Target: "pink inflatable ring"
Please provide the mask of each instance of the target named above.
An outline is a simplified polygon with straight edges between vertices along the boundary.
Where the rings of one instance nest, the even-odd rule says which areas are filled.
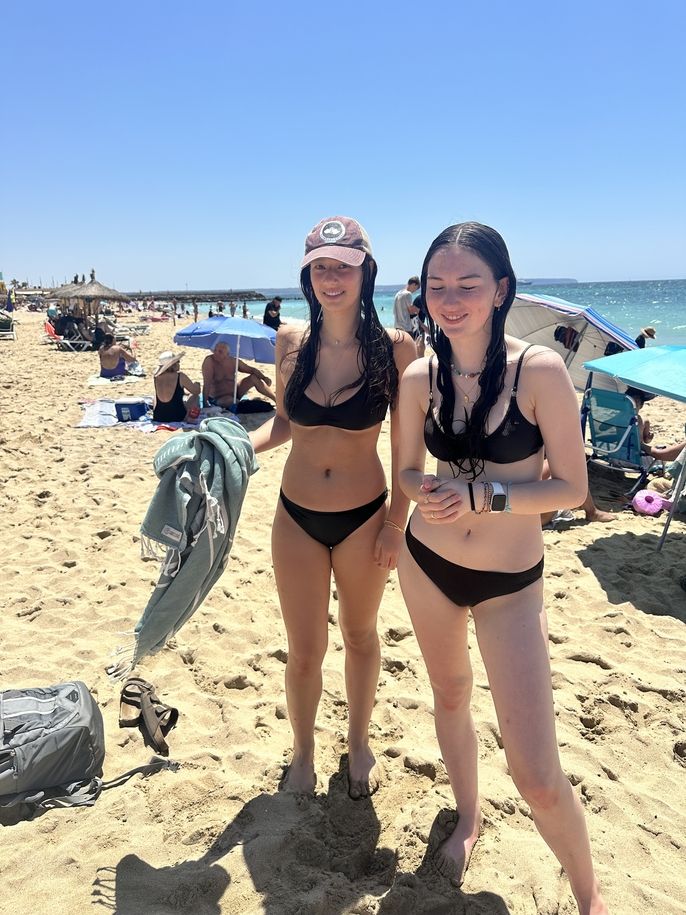
[[[653,516],[658,515],[662,509],[667,509],[671,506],[671,502],[662,498],[660,494],[651,490],[640,490],[634,497],[632,501],[632,506],[639,514]]]

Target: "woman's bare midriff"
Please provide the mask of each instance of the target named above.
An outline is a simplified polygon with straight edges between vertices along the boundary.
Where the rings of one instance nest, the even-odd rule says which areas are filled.
[[[326,426],[304,427],[291,423],[292,447],[283,471],[282,490],[288,498],[302,507],[318,511],[342,511],[364,505],[379,496],[386,486],[384,470],[377,453],[379,426],[360,431],[344,430]]]
[[[511,572],[525,571],[539,562],[543,553],[543,544],[540,515],[523,515],[504,512],[479,514],[471,511],[451,524],[431,524],[423,520],[420,512],[415,510],[411,518],[411,533],[431,550],[449,561],[470,569],[490,571]],[[542,451],[522,461],[509,465],[486,463],[483,475],[473,484],[477,510],[481,507],[482,489],[479,480],[487,480],[504,483],[524,483],[541,479]],[[437,475],[443,479],[449,479],[452,475],[449,465],[439,461]]]

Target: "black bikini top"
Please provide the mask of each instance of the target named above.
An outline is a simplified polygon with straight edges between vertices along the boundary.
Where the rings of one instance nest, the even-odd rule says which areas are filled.
[[[337,404],[327,406],[316,403],[303,392],[298,399],[289,417],[290,420],[302,426],[328,426],[345,430],[358,431],[371,428],[384,420],[389,401],[379,398],[375,403],[370,402],[368,382],[364,382],[351,397]]]
[[[474,459],[498,464],[513,463],[524,459],[536,453],[543,445],[543,439],[539,427],[528,421],[520,411],[516,398],[519,378],[524,356],[530,347],[527,347],[519,358],[508,408],[503,420],[493,432],[483,437],[477,454],[471,455]],[[432,358],[429,363],[429,403],[424,426],[424,439],[428,452],[439,460],[451,463],[457,463],[468,459],[466,435],[462,432],[456,433],[446,433],[439,425],[434,415]]]

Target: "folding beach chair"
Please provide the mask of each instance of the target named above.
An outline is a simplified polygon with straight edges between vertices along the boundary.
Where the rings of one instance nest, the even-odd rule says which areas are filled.
[[[593,388],[587,388],[584,394],[581,411],[582,429],[585,435],[587,425],[591,442],[591,453],[588,460],[619,470],[639,473],[639,477],[627,495],[632,496],[640,490],[651,472],[661,466],[659,461],[643,453],[640,438],[637,412],[634,402],[628,395],[608,390]]]
[[[16,323],[12,317],[12,313],[8,312],[3,309],[0,309],[0,339],[6,339],[17,340]]]
[[[81,352],[91,348],[91,342],[82,338],[68,339],[57,334],[54,327],[49,321],[45,321],[44,326],[44,330],[47,337],[50,341],[54,342],[59,349],[74,352]]]

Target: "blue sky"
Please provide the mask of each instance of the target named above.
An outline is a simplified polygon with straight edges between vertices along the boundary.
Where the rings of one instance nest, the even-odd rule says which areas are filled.
[[[519,275],[602,280],[677,278],[686,275],[685,5],[679,0],[640,5],[632,0],[467,4],[458,1],[417,4],[368,0],[367,4],[178,2],[56,3],[24,1],[3,7],[3,74],[0,92],[3,144],[0,156],[0,269],[7,278],[49,283],[95,267],[99,280],[122,289],[261,287],[296,285],[304,235],[324,215],[350,214],[364,224],[372,238],[381,283],[401,282],[418,269],[429,242],[447,225],[472,218],[501,230]]]

